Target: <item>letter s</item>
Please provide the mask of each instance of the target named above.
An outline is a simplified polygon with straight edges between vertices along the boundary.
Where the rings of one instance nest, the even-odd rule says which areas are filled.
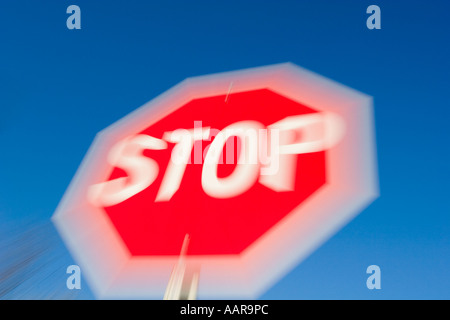
[[[150,136],[141,134],[133,137],[127,138],[114,145],[108,155],[107,159],[110,165],[123,169],[128,175],[128,177],[123,177],[93,185],[89,188],[88,197],[92,204],[101,207],[113,206],[126,200],[145,189],[153,183],[158,175],[159,169],[158,165],[155,160],[143,156],[142,152],[147,149],[152,150],[161,150],[167,148],[167,142]]]

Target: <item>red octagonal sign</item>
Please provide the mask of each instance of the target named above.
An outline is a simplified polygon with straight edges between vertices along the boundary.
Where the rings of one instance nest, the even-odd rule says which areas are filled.
[[[189,245],[184,249],[183,258],[186,264],[200,271],[198,297],[217,298],[231,297],[249,298],[256,297],[297,264],[377,196],[377,186],[371,98],[291,64],[277,65],[187,79],[121,120],[99,133],[53,217],[58,229],[97,295],[102,298],[161,298],[166,289],[172,269],[177,264],[185,238],[189,235]]]

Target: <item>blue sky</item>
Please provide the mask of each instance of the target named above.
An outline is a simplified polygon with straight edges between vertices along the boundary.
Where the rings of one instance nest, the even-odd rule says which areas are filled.
[[[96,133],[187,77],[290,61],[374,97],[380,188],[381,196],[370,206],[260,298],[267,299],[450,299],[450,267],[449,143],[448,120],[450,116],[448,93],[450,85],[449,2],[445,1],[331,1],[250,1],[28,1],[2,0],[0,6],[0,240],[7,242],[35,225],[48,222],[90,145]],[[41,257],[50,260],[29,280],[23,282],[10,297],[33,297],[40,290],[58,290],[64,297],[65,269],[73,261],[53,228],[46,227],[53,254],[60,258]],[[366,267],[372,264],[380,265],[382,274],[382,290],[366,289]],[[68,30],[66,8],[72,4],[80,6],[82,14],[82,30]],[[368,30],[366,9],[371,3],[381,7],[381,30]],[[93,298],[85,281],[83,289],[75,298]],[[0,252],[0,266],[7,264],[5,252]],[[40,282],[38,289],[30,289],[34,281]]]

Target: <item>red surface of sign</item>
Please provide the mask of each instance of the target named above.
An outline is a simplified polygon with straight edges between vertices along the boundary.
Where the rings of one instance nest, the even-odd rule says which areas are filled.
[[[217,199],[206,194],[201,187],[202,163],[196,164],[193,159],[187,166],[179,189],[169,201],[154,202],[169,162],[174,144],[170,144],[169,148],[162,150],[145,150],[144,155],[156,160],[159,166],[159,177],[145,190],[119,204],[104,209],[133,255],[178,255],[185,235],[189,234],[191,238],[187,254],[192,255],[223,254],[239,254],[252,243],[325,183],[326,179],[325,170],[326,151],[298,155],[294,191],[277,192],[257,182],[247,191],[235,197],[223,199]],[[289,116],[316,113],[312,108],[300,104],[266,89],[231,94],[225,103],[225,95],[195,99],[141,132],[156,138],[162,138],[164,133],[181,128],[188,129],[193,128],[195,121],[202,121],[202,125],[220,130],[235,122],[245,120],[255,120],[267,126]],[[237,159],[232,163],[224,163],[218,165],[218,177],[225,177],[232,173],[236,165]],[[127,175],[125,171],[115,167],[110,178],[114,179]],[[204,150],[209,147],[210,141],[198,141]],[[240,152],[236,143],[236,155]]]

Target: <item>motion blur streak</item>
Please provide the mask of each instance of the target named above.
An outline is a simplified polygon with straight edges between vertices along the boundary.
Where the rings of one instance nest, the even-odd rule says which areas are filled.
[[[59,299],[74,299],[78,297],[79,290],[68,290],[66,286],[66,276],[65,269],[60,267],[65,252],[56,232],[50,221],[42,222],[34,222],[28,221],[23,225],[1,225],[2,235],[0,242],[0,300],[20,299],[38,300]]]

